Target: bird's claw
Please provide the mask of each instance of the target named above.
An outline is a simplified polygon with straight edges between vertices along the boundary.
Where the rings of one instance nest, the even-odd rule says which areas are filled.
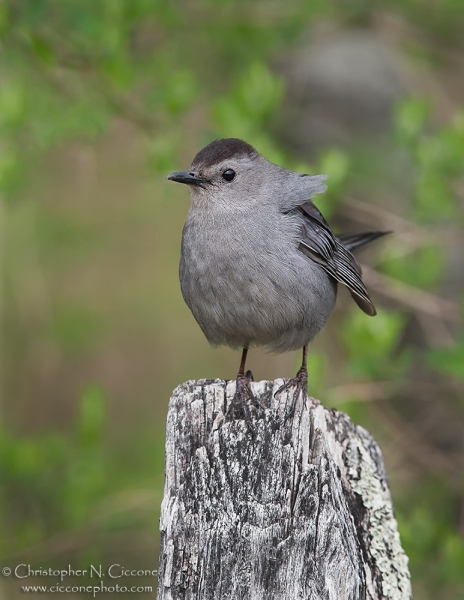
[[[258,408],[264,409],[265,407],[257,397],[253,393],[250,386],[250,382],[253,381],[253,376],[250,370],[245,375],[241,374],[238,375],[236,381],[236,390],[231,402],[226,413],[226,419],[243,418],[245,421],[248,428],[252,431],[254,431],[250,410],[249,403],[250,400]]]
[[[295,377],[289,380],[281,386],[278,389],[274,394],[275,396],[291,388],[291,387],[295,387],[295,390],[293,394],[292,403],[290,412],[287,416],[287,419],[292,416],[293,416],[298,398],[302,393],[304,401],[306,401],[307,395],[308,377],[307,368],[303,365],[298,371]]]

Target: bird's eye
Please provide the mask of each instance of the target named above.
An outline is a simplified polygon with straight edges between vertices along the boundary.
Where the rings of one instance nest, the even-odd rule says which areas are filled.
[[[233,180],[235,176],[235,171],[232,169],[228,169],[224,171],[222,175],[223,179],[224,179],[229,182]]]

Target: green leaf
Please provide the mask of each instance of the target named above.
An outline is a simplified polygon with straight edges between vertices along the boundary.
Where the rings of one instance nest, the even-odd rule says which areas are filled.
[[[368,317],[356,307],[345,320],[341,332],[341,336],[348,353],[349,362],[347,366],[349,371],[356,376],[374,379],[384,379],[392,376],[393,372],[403,366],[403,361],[401,356],[396,357],[396,352],[405,322],[405,316],[396,312],[388,312],[383,309],[374,317]]]
[[[419,179],[416,194],[414,208],[417,218],[422,221],[441,221],[448,220],[454,216],[455,212],[455,199],[449,188],[449,183],[442,172],[436,168],[429,167],[423,171]]]
[[[331,185],[339,186],[346,178],[348,173],[349,161],[347,154],[337,149],[328,149],[320,154],[319,167],[320,173],[326,174],[330,177]]]
[[[213,117],[223,135],[248,139],[250,133],[260,131],[264,124],[269,120],[281,99],[283,91],[283,80],[271,72],[265,64],[255,61],[244,73],[239,81],[232,89],[229,94],[213,102]]]
[[[428,100],[421,98],[409,98],[400,102],[397,106],[395,112],[395,124],[396,130],[402,140],[409,141],[414,140],[424,129],[427,123],[431,110],[431,106]]]

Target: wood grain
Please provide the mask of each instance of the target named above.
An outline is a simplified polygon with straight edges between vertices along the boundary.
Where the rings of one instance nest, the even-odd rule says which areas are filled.
[[[250,431],[243,420],[224,420],[224,413],[235,391],[235,382],[201,380],[187,382],[175,390],[170,401],[167,423],[165,486],[160,522],[161,536],[158,600],[227,599],[405,600],[412,596],[406,557],[401,547],[381,452],[372,436],[339,411],[327,409],[315,399],[299,397],[293,417],[289,415],[294,390],[274,394],[284,381],[252,383],[253,392],[268,409],[252,410],[254,431]]]

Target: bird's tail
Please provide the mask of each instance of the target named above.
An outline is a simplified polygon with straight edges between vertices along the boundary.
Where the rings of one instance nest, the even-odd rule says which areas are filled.
[[[385,235],[392,233],[391,231],[376,231],[374,232],[365,232],[353,234],[338,234],[337,237],[347,249],[351,252],[355,251],[369,244],[375,240]]]

